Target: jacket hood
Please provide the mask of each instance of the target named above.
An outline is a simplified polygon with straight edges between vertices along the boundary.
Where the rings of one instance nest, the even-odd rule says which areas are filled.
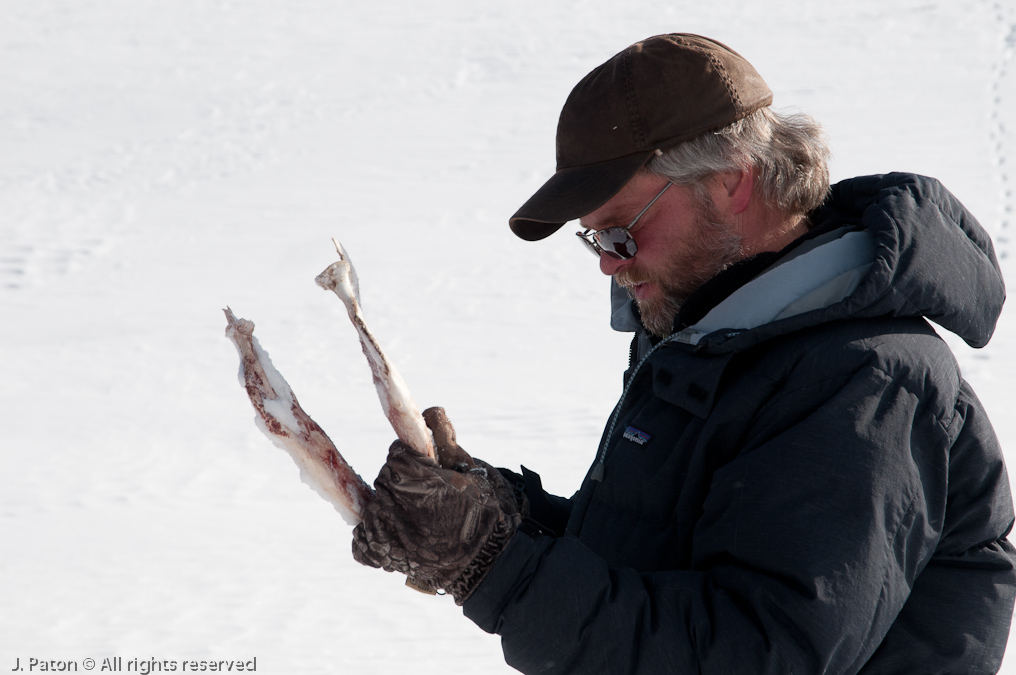
[[[990,340],[1005,298],[1004,283],[990,238],[964,206],[935,179],[896,173],[848,179],[833,186],[828,199],[812,216],[813,230],[785,250],[772,264],[716,304],[700,320],[671,337],[675,341],[727,350],[739,350],[765,339],[818,324],[842,319],[892,316],[923,317],[958,335],[973,347],[982,347]],[[635,330],[639,324],[623,291],[612,290],[612,326],[619,330]]]

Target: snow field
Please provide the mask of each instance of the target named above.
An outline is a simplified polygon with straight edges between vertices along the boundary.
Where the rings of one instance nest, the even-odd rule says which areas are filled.
[[[517,240],[506,219],[553,172],[553,139],[558,112],[570,88],[590,69],[632,42],[658,32],[698,32],[723,40],[750,59],[775,91],[776,106],[802,109],[824,122],[834,151],[833,179],[899,169],[940,177],[992,233],[1007,277],[1011,277],[1016,103],[1016,9],[1002,0],[813,2],[764,0],[719,3],[574,0],[501,4],[263,0],[9,0],[0,7],[0,418],[0,669],[30,658],[251,659],[268,673],[507,673],[497,641],[463,619],[451,600],[411,593],[397,577],[360,567],[349,556],[349,526],[299,480],[295,465],[256,430],[251,409],[236,381],[236,351],[224,337],[223,306],[258,324],[255,333],[304,406],[362,476],[373,479],[394,436],[379,408],[360,347],[339,300],[315,287],[313,278],[335,259],[330,237],[341,239],[358,267],[366,319],[422,406],[445,405],[466,449],[497,465],[526,465],[540,472],[549,489],[568,495],[592,460],[599,435],[620,390],[628,339],[608,330],[607,282],[567,229],[537,245]],[[1011,413],[1016,327],[1009,308],[988,348],[976,352],[950,340],[1012,458],[1016,429]]]

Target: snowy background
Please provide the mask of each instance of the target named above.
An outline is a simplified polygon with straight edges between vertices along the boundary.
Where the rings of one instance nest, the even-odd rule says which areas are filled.
[[[619,394],[628,338],[608,330],[608,281],[568,231],[534,245],[511,236],[506,219],[553,171],[557,113],[571,87],[588,71],[635,40],[666,31],[699,32],[724,41],[747,57],[773,87],[776,107],[807,110],[825,124],[834,150],[833,179],[901,169],[939,177],[991,231],[1011,286],[1016,169],[1016,6],[1008,0],[694,1],[517,0],[511,3],[315,0],[0,0],[0,671],[14,668],[15,659],[256,659],[259,673],[506,673],[498,642],[464,619],[450,598],[427,598],[404,588],[399,577],[360,567],[349,556],[349,527],[299,479],[292,461],[260,435],[237,377],[237,352],[223,336],[225,305],[257,324],[256,334],[302,402],[364,478],[374,478],[391,439],[356,338],[336,297],[315,287],[313,277],[335,259],[329,237],[341,238],[358,265],[368,321],[423,405],[445,405],[467,450],[497,465],[533,467],[552,491],[570,495],[589,464],[604,421]],[[1016,366],[1016,321],[1009,307],[990,346],[976,353],[952,341],[1016,468],[1016,418],[1009,409]],[[1016,657],[1010,654],[1003,671],[1016,674]]]

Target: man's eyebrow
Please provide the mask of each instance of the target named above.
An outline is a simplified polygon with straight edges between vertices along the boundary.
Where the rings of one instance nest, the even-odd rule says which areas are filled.
[[[615,213],[602,219],[597,225],[596,229],[606,229],[612,227],[625,227],[631,222],[630,218],[626,219],[622,219],[622,217]],[[587,229],[592,229],[587,223],[583,222],[583,218],[579,218],[579,222],[581,226]]]

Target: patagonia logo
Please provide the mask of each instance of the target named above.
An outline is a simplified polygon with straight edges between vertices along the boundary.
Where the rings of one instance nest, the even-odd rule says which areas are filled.
[[[645,444],[651,439],[651,435],[648,434],[631,426],[628,426],[622,437],[641,446]]]

